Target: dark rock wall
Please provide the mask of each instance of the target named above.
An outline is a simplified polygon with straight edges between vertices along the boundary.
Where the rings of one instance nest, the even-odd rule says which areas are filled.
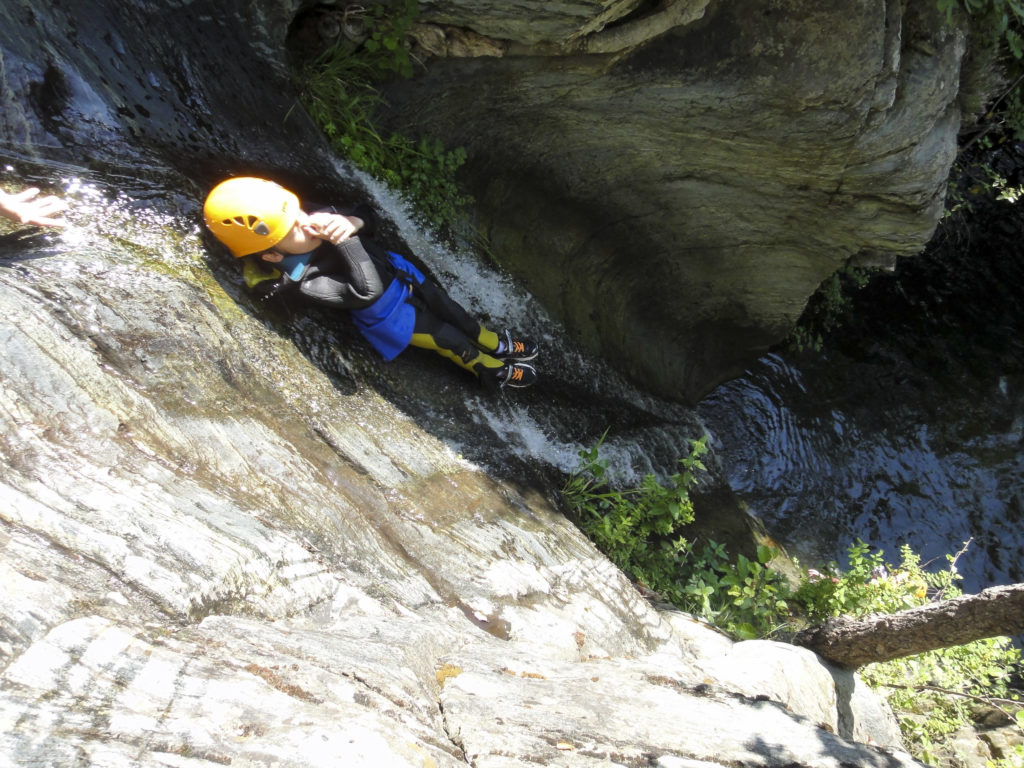
[[[286,2],[245,3],[133,2],[68,2],[43,9],[22,0],[11,0],[0,7],[0,140],[5,148],[21,155],[63,160],[82,167],[139,169],[141,163],[167,164],[206,186],[226,173],[255,169],[273,169],[285,174],[313,176],[329,168],[320,133],[295,103],[295,89],[284,61],[284,40],[296,7]]]
[[[579,53],[586,45],[535,44],[532,31],[506,43],[506,55],[431,59],[418,77],[390,87],[391,123],[409,132],[433,134],[470,150],[465,178],[478,198],[477,213],[498,257],[576,332],[586,347],[617,361],[621,368],[662,395],[693,402],[785,336],[819,282],[849,260],[887,261],[920,250],[937,224],[959,124],[956,102],[963,39],[933,10],[878,0],[863,3],[750,0],[710,3],[701,18],[616,53]],[[472,15],[464,3],[463,26],[474,28]],[[449,7],[447,23],[459,21]]]

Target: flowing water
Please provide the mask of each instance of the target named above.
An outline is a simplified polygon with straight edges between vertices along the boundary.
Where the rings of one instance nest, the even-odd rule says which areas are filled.
[[[809,565],[842,560],[847,547],[858,538],[885,552],[887,561],[899,563],[900,545],[907,544],[926,561],[954,554],[971,542],[957,563],[966,590],[1024,580],[1024,457],[1021,450],[1024,439],[1024,308],[1017,295],[1024,270],[1019,247],[1022,216],[1019,206],[1003,202],[981,216],[967,239],[940,238],[927,254],[899,266],[895,273],[876,278],[854,303],[846,327],[831,335],[821,355],[772,354],[757,362],[744,377],[722,386],[699,409],[714,437],[731,485],[778,538]]]
[[[502,475],[528,469],[548,480],[574,468],[578,450],[593,446],[607,430],[603,452],[617,478],[634,483],[644,472],[669,473],[691,439],[707,428],[726,481],[777,538],[809,565],[841,559],[846,547],[859,537],[896,559],[904,542],[928,560],[958,551],[968,539],[973,543],[958,561],[967,589],[1022,580],[1024,477],[1020,447],[1024,434],[1024,381],[1017,311],[974,299],[992,294],[978,279],[960,280],[959,296],[948,296],[948,268],[925,267],[901,276],[917,287],[913,298],[899,276],[888,278],[861,300],[859,325],[819,355],[766,355],[741,378],[721,386],[694,411],[644,394],[607,364],[586,358],[560,326],[507,275],[471,254],[439,244],[416,225],[400,198],[370,179],[362,179],[378,207],[392,219],[414,255],[450,289],[454,297],[485,319],[534,332],[542,344],[541,383],[533,389],[490,396],[478,390],[462,372],[424,352],[384,365],[373,359],[343,323],[323,317],[287,316],[280,327],[311,361],[334,377],[340,389],[357,368],[380,378],[381,389],[426,430],[448,443],[455,452]],[[234,265],[212,253],[201,238],[197,202],[186,183],[170,172],[134,178],[122,171],[106,176],[54,163],[19,175],[56,185],[72,203],[71,228],[45,238],[36,255],[92,248],[108,263],[105,279],[116,279],[117,263],[143,257],[172,272],[210,269],[238,295]],[[959,307],[952,319],[935,310],[945,302]],[[24,243],[19,256],[30,259],[32,243]],[[995,276],[1012,285],[1013,275]],[[920,336],[929,327],[927,345]]]
[[[391,364],[378,360],[342,314],[287,307],[281,311],[251,303],[242,293],[238,265],[203,234],[200,219],[201,198],[190,182],[171,169],[149,166],[144,176],[124,169],[96,172],[70,164],[17,158],[0,150],[0,158],[10,177],[37,184],[64,197],[71,205],[66,229],[16,241],[8,234],[9,267],[30,259],[46,280],[60,281],[46,258],[66,251],[89,252],[107,282],[140,261],[168,276],[192,280],[211,273],[231,300],[237,300],[292,343],[333,381],[338,392],[350,391],[354,376],[366,378],[427,432],[443,440],[456,453],[501,476],[528,475],[530,479],[556,483],[577,465],[577,453],[596,444],[607,433],[602,453],[611,463],[614,476],[633,483],[643,474],[673,469],[680,447],[701,434],[701,426],[692,409],[649,396],[602,361],[587,358],[566,333],[513,278],[470,251],[442,244],[417,225],[404,200],[378,182],[356,173],[372,204],[395,226],[398,240],[388,244],[418,261],[448,289],[452,296],[495,329],[507,326],[535,337],[541,345],[539,386],[491,394],[482,390],[470,375],[432,353],[411,349]],[[266,371],[287,389],[289,371]],[[339,164],[337,173],[351,176],[354,171]]]

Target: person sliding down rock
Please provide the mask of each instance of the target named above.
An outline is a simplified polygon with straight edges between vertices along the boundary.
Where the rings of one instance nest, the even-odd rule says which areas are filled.
[[[243,276],[252,293],[266,299],[291,292],[319,305],[348,310],[359,331],[388,362],[409,346],[433,350],[474,374],[487,388],[528,387],[537,380],[536,368],[526,362],[538,356],[538,344],[515,337],[506,329],[499,334],[487,329],[404,257],[385,250],[371,238],[373,214],[363,205],[344,214],[333,208],[306,214],[295,194],[270,180],[238,176],[221,182],[208,195],[203,208],[207,228],[235,257],[244,259]]]

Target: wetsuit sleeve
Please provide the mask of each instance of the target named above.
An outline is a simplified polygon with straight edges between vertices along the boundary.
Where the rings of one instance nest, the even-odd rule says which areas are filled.
[[[316,303],[343,309],[356,309],[368,306],[380,298],[386,288],[385,277],[380,273],[358,237],[353,237],[331,247],[330,258],[319,260],[311,266],[301,281],[299,288],[301,294]]]

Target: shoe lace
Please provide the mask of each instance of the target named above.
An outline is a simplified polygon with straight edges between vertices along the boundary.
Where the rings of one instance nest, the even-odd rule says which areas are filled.
[[[523,342],[517,340],[512,343],[512,351],[515,353],[523,353],[525,350],[525,346]]]
[[[511,370],[508,378],[513,381],[522,381],[524,373],[522,369],[514,365]]]

